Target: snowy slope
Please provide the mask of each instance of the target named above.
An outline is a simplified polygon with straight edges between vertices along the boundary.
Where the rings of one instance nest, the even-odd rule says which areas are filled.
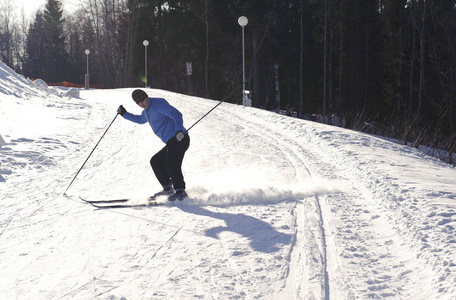
[[[0,63],[0,133],[8,143],[0,149],[0,292],[3,299],[378,299],[456,299],[456,169],[412,149],[363,134],[343,129],[286,117],[265,111],[228,104],[221,105],[190,131],[191,145],[185,157],[183,168],[191,200],[159,207],[97,210],[78,198],[143,197],[158,191],[159,187],[150,169],[149,158],[164,146],[147,125],[137,125],[118,117],[64,197],[64,191],[111,121],[115,118],[118,105],[123,104],[129,111],[139,113],[139,108],[130,99],[131,89],[81,91],[80,98],[65,97],[65,90],[38,88]],[[189,127],[218,102],[157,90],[147,90],[151,95],[165,98],[183,112],[185,125]]]

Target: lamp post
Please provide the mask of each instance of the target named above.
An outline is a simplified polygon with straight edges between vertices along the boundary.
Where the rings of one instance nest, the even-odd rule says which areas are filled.
[[[245,16],[241,16],[238,20],[239,25],[242,27],[242,43],[243,61],[243,86],[242,101],[243,105],[247,104],[245,102],[245,53],[244,34],[244,27],[248,24],[248,20]]]
[[[144,39],[143,44],[145,47],[145,86],[147,89],[147,46],[149,45],[149,41]]]
[[[90,50],[88,49],[86,49],[85,52],[87,59],[87,71],[85,77],[85,89],[89,89],[90,86],[89,81],[89,58]]]

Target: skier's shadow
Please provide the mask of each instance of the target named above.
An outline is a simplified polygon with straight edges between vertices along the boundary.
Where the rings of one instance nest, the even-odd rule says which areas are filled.
[[[219,226],[208,229],[205,231],[205,235],[217,239],[220,232],[227,231],[231,231],[249,239],[251,247],[256,251],[267,253],[276,252],[281,249],[277,247],[278,244],[287,245],[291,242],[292,235],[279,232],[269,224],[256,218],[243,214],[237,214],[213,212],[197,205],[183,205],[178,207],[185,212],[197,215],[209,217],[222,220],[226,222],[226,226]]]

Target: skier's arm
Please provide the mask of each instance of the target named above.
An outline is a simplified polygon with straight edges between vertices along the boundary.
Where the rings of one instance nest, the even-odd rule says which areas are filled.
[[[126,111],[124,107],[121,105],[118,110],[118,113],[121,114],[122,117],[128,120],[138,124],[143,124],[147,122],[147,119],[145,115],[145,111],[143,111],[141,115],[135,115],[130,113]]]

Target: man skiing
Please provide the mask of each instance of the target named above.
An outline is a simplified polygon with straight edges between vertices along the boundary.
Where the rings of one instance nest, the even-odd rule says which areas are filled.
[[[151,158],[150,163],[156,177],[162,186],[163,190],[155,194],[152,198],[164,195],[168,196],[168,200],[173,201],[177,199],[182,200],[187,197],[185,190],[185,183],[181,167],[185,153],[189,147],[190,141],[189,135],[183,125],[183,120],[182,115],[176,108],[172,106],[163,98],[150,98],[143,90],[137,89],[133,91],[132,96],[137,105],[144,109],[140,115],[136,115],[129,113],[121,104],[117,111],[124,118],[130,121],[140,124],[149,123],[154,133],[167,145]]]

